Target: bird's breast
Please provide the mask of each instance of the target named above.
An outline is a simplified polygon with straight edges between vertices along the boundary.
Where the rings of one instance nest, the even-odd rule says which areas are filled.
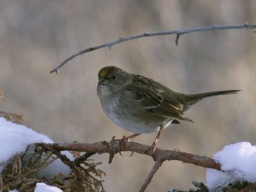
[[[150,114],[143,109],[141,109],[137,106],[136,102],[130,103],[129,101],[128,103],[124,101],[121,97],[101,97],[100,100],[103,109],[107,116],[116,124],[122,128],[128,131],[135,133],[152,133],[157,131],[162,123],[163,123],[163,119]]]

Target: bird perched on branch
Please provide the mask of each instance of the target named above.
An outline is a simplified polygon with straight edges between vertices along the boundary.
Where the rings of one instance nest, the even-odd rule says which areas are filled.
[[[172,123],[175,124],[179,124],[179,120],[194,122],[183,114],[189,107],[207,97],[237,93],[240,90],[230,90],[218,91],[195,94],[186,94],[175,92],[163,85],[149,78],[139,75],[132,74],[114,66],[108,66],[101,69],[98,74],[98,80],[97,92],[102,108],[108,117],[115,123],[122,128],[135,134],[125,138],[125,142],[141,134],[156,132],[158,133],[150,148],[154,151],[156,147],[156,144],[161,134],[162,130]]]

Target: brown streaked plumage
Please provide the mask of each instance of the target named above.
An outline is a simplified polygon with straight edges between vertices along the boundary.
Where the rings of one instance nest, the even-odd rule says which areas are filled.
[[[150,133],[158,131],[157,137],[152,145],[154,148],[161,133],[161,131],[171,123],[177,123],[181,120],[194,122],[183,114],[192,105],[207,97],[237,93],[240,90],[230,90],[218,91],[195,94],[186,94],[175,92],[163,85],[149,78],[128,73],[117,67],[113,66],[109,66],[101,69],[98,74],[99,84],[98,82],[97,92],[102,107],[107,116],[115,123],[126,130],[135,133],[136,136],[145,133]]]

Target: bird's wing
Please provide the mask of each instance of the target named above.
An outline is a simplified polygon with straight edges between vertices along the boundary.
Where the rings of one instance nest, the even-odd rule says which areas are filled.
[[[193,121],[184,116],[181,110],[182,110],[182,104],[178,102],[175,98],[171,99],[166,97],[165,91],[171,91],[169,94],[173,94],[171,90],[152,80],[138,75],[136,75],[134,79],[134,82],[128,86],[127,85],[127,90],[132,94],[133,94],[135,99],[140,102],[144,109],[148,112],[157,116],[163,117],[168,119],[170,118],[174,118],[182,120],[191,121]]]

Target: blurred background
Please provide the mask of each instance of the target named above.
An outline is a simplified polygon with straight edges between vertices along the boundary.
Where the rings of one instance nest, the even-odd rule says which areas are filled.
[[[256,86],[255,64],[256,56],[256,37],[253,29],[230,30],[195,33],[181,36],[178,47],[175,43],[175,35],[144,38],[116,45],[110,49],[106,48],[91,52],[81,56],[71,61],[59,71],[58,75],[48,73],[68,57],[82,49],[113,41],[121,37],[133,36],[146,32],[167,31],[213,25],[225,25],[249,23],[256,24],[256,1],[252,0],[245,1],[221,0],[209,1],[201,0],[195,1],[175,0],[171,1],[165,0],[120,1],[116,0],[103,1],[97,0],[76,0],[72,1],[48,0],[20,0],[0,0],[0,88],[4,93],[6,100],[0,102],[1,111],[10,112],[24,115],[24,124],[39,132],[47,135],[57,142],[95,142],[105,140],[110,141],[113,135],[118,138],[132,134],[121,129],[110,121],[101,109],[96,93],[97,81],[97,74],[100,68],[110,65],[114,65],[122,68],[129,72],[143,75],[154,79],[176,91],[184,93],[194,93],[230,89],[242,89],[239,94],[212,98],[204,100],[185,113],[196,123],[183,122],[179,125],[173,125],[165,130],[158,143],[159,147],[165,149],[178,149],[182,151],[211,157],[224,146],[235,142],[248,141],[255,145],[256,125]],[[123,156],[116,155],[111,165],[107,164],[109,155],[98,155],[93,157],[104,163],[99,167],[107,172],[104,184],[106,191],[137,191],[143,182],[153,165],[153,160],[146,156],[135,154],[129,158],[130,153],[123,153]],[[167,191],[171,188],[177,187],[185,190],[192,187],[191,181],[200,181],[205,182],[205,175],[206,169],[191,165],[173,161],[164,163],[153,179],[147,191]],[[134,141],[150,145],[156,134],[138,136]]]

